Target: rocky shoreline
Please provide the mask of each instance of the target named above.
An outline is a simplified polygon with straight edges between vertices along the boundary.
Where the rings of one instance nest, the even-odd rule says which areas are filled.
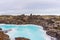
[[[10,35],[7,35],[4,31],[6,30],[3,31],[0,27],[0,40],[30,40],[30,39],[22,37],[17,37],[13,39],[8,36]],[[8,31],[7,29],[6,31]]]
[[[45,16],[39,15],[34,15],[30,14],[29,16],[27,15],[22,14],[22,15],[13,16],[11,15],[1,15],[0,18],[0,23],[9,24],[33,24],[42,26],[44,29],[44,30],[48,31],[46,33],[52,37],[54,37],[58,39],[56,40],[60,40],[60,16],[52,15],[43,15]]]

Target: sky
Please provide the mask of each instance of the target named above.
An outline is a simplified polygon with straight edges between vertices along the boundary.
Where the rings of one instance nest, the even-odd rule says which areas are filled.
[[[26,14],[30,14],[43,15],[60,15],[60,0],[0,0],[0,15],[13,15]]]

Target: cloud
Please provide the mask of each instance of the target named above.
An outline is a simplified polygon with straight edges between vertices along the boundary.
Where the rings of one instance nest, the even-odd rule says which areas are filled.
[[[58,14],[56,13],[60,14],[60,9],[59,11],[60,7],[60,0],[0,0],[0,15],[5,14],[9,15],[8,14],[8,13],[11,14],[12,14],[12,13],[17,15],[18,14],[25,14],[23,13],[28,14],[32,13],[35,14],[53,14],[51,13],[56,14]]]

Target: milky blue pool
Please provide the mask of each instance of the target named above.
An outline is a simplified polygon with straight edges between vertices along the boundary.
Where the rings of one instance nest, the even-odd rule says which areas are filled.
[[[13,30],[9,32],[6,34],[10,35],[10,38],[21,37],[29,38],[31,40],[50,40],[48,39],[47,38],[46,33],[41,26],[34,25],[30,24],[26,25],[16,25],[6,24],[4,25],[0,25],[0,28],[4,29],[2,30],[7,30],[11,29]],[[13,40],[13,39],[12,38],[12,40]]]

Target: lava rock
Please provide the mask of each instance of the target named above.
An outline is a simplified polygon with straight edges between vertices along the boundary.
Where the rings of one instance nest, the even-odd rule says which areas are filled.
[[[18,37],[16,38],[14,39],[16,40],[31,40],[27,38]]]

